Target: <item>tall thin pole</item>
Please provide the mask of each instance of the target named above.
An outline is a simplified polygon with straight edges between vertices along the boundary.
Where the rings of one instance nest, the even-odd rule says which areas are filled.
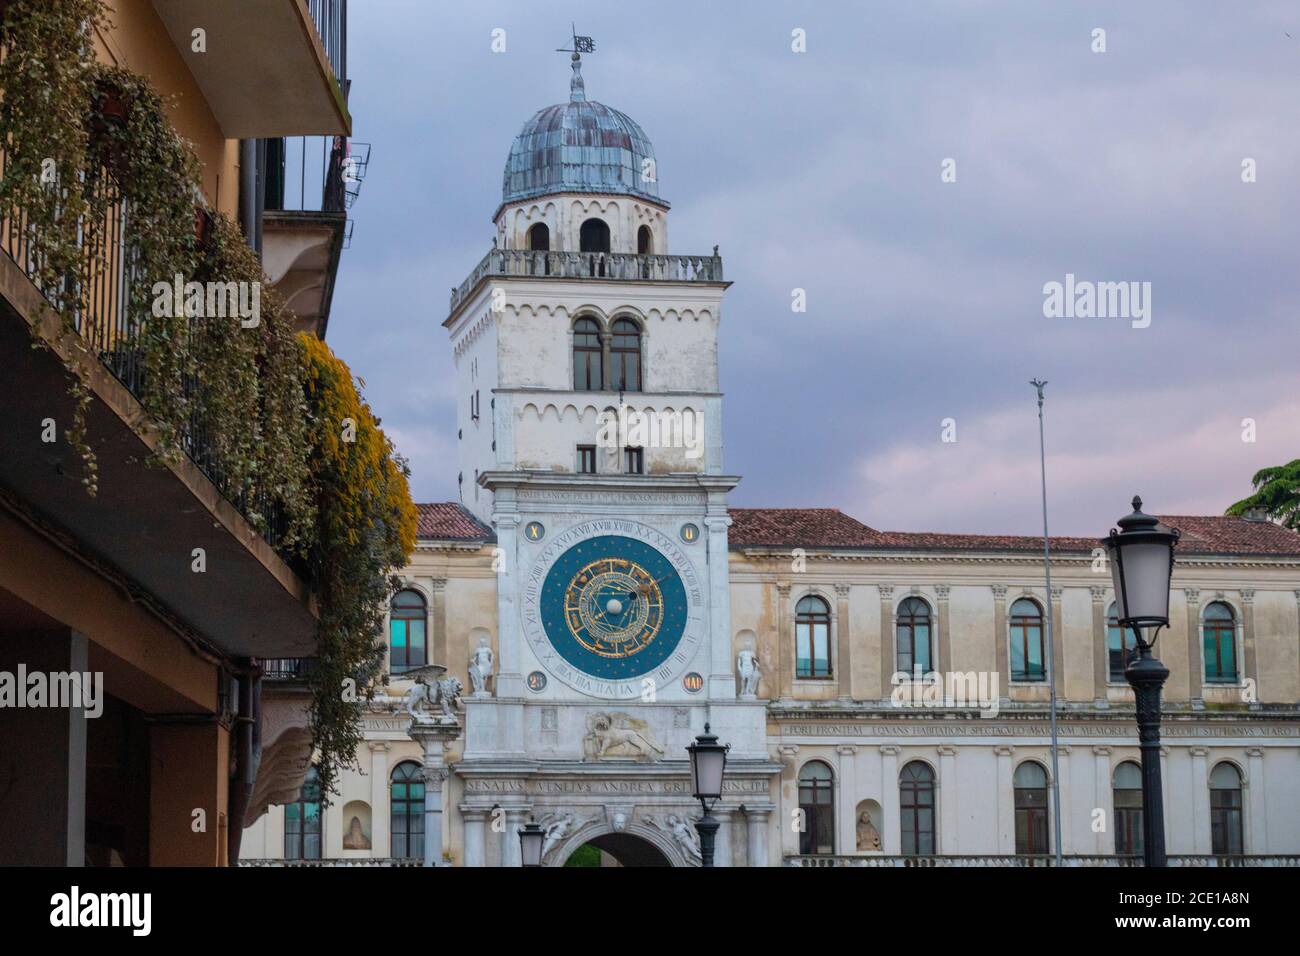
[[[1056,679],[1054,663],[1052,597],[1046,485],[1044,416],[1043,410],[1045,381],[1034,379],[1029,383],[1036,388],[1040,434],[1040,466],[1042,498],[1044,561],[1047,594],[1046,629],[1046,662],[1048,671],[1052,770],[1051,781],[1052,810],[1054,835],[1054,859],[1058,868],[1062,864],[1057,716],[1056,697]]]

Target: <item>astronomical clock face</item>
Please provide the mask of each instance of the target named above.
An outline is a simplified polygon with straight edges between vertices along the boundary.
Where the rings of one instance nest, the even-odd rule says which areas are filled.
[[[585,524],[560,535],[542,553],[525,584],[523,615],[525,634],[544,665],[566,683],[597,696],[623,698],[642,695],[648,678],[665,688],[689,662],[700,639],[698,613],[700,585],[690,561],[672,539],[636,522],[609,520]]]

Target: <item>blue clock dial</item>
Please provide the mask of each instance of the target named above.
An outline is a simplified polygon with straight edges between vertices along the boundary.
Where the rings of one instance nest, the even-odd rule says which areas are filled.
[[[566,661],[586,674],[611,680],[635,678],[652,671],[667,660],[681,640],[687,621],[686,590],[675,568],[659,550],[644,542],[616,534],[590,538],[563,552],[547,573],[540,595],[540,617],[549,642]]]

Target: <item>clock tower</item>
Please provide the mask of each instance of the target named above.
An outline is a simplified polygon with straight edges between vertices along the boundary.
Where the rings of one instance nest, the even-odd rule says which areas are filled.
[[[465,750],[459,765],[467,807],[515,788],[521,813],[569,814],[588,831],[608,809],[605,803],[546,805],[554,794],[626,792],[647,821],[673,846],[672,827],[690,812],[685,747],[708,724],[731,749],[738,773],[749,762],[760,778],[750,782],[767,800],[767,761],[763,705],[738,696],[729,607],[727,494],[740,480],[724,473],[717,344],[725,282],[720,255],[673,255],[668,246],[669,203],[660,196],[659,172],[651,140],[630,116],[587,98],[579,52],[572,53],[569,101],[540,110],[522,126],[507,158],[492,247],[452,296],[447,320],[457,373],[461,501],[496,532],[498,652],[494,692],[466,699]],[[467,830],[467,863],[476,841]]]

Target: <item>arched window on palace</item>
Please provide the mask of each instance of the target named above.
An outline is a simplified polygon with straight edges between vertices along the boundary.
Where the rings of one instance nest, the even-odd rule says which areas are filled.
[[[602,360],[602,350],[599,324],[592,318],[580,318],[573,325],[573,352],[574,386],[575,391],[596,391],[603,389]]]
[[[1235,637],[1235,618],[1232,610],[1226,603],[1214,602],[1205,607],[1202,626],[1204,655],[1205,679],[1206,683],[1238,683]]]
[[[620,391],[640,391],[642,387],[641,382],[641,330],[635,322],[626,318],[618,318],[611,325],[612,338],[610,353],[610,370],[611,388]]]
[[[609,227],[601,218],[589,218],[580,225],[580,251],[586,253],[610,253],[610,232]]]
[[[909,674],[917,672],[923,675],[931,672],[933,668],[930,606],[919,597],[908,597],[899,606],[896,628],[897,660],[897,671]]]
[[[1036,602],[1030,599],[1023,598],[1014,602],[1011,609],[1010,630],[1011,680],[1023,682],[1041,681],[1046,679],[1045,665],[1042,610]]]
[[[921,856],[934,855],[936,851],[935,830],[935,784],[934,773],[930,766],[922,761],[911,761],[903,767],[899,778],[901,829],[901,853],[906,856]]]
[[[1117,855],[1135,856],[1143,854],[1142,774],[1139,765],[1131,761],[1125,761],[1116,768],[1113,781],[1113,799],[1115,834],[1115,851]]]
[[[1212,852],[1216,855],[1241,855],[1243,851],[1242,785],[1240,772],[1232,763],[1220,762],[1213,770],[1209,778]]]
[[[308,770],[297,802],[285,805],[284,830],[284,858],[309,860],[322,859],[322,829],[321,792],[317,768],[312,766]]]
[[[826,602],[820,597],[809,595],[801,599],[796,606],[796,678],[827,678],[831,677],[830,644],[830,610]]]
[[[641,255],[650,255],[654,254],[653,245],[653,235],[649,225],[643,225],[639,227],[637,235],[637,252]]]
[[[390,799],[390,827],[393,857],[421,859],[424,852],[424,811],[425,785],[420,765],[412,761],[403,761],[395,767],[391,776]]]
[[[1048,781],[1046,772],[1041,765],[1033,761],[1026,761],[1017,768],[1013,775],[1016,855],[1043,855],[1050,852],[1048,832]]]
[[[528,249],[535,251],[550,251],[550,234],[549,227],[544,223],[536,223],[529,229],[527,234],[528,242]]]
[[[419,592],[408,589],[399,592],[393,597],[390,608],[390,673],[399,674],[427,663],[427,610],[425,600]]]
[[[1120,628],[1117,617],[1117,605],[1113,601],[1109,606],[1107,618],[1107,640],[1108,678],[1110,682],[1121,683],[1125,681],[1125,671],[1129,661],[1136,650],[1136,640],[1132,628]]]
[[[799,806],[804,816],[804,829],[799,835],[800,854],[834,854],[834,798],[833,773],[828,765],[820,761],[809,761],[801,770],[799,776]]]

